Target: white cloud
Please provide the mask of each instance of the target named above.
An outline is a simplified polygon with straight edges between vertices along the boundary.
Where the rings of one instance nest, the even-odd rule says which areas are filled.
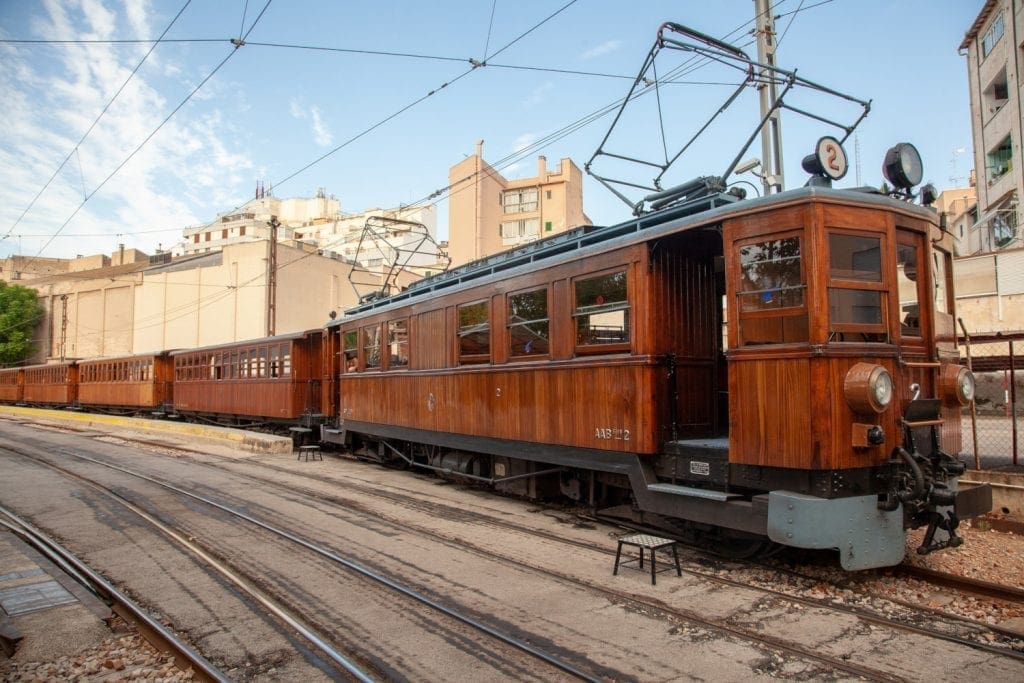
[[[520,152],[534,144],[538,137],[532,133],[525,133],[518,136],[513,143],[513,147],[516,152]]]
[[[534,89],[526,99],[522,103],[523,108],[530,108],[543,103],[549,93],[554,90],[554,83],[547,81]]]
[[[586,51],[579,56],[581,60],[586,61],[617,51],[621,45],[621,40],[608,40]]]
[[[333,136],[327,128],[322,119],[321,112],[319,108],[315,106],[311,108],[312,128],[314,135],[314,140],[316,144],[322,147],[327,147],[331,145],[333,141]]]

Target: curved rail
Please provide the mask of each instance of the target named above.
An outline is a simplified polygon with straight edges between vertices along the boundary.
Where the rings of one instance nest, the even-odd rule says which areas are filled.
[[[379,583],[470,627],[475,629],[579,679],[596,683],[601,679],[581,670],[570,664],[531,645],[461,613],[337,554],[314,544],[292,533],[261,521],[249,515],[204,497],[151,477],[65,449],[59,449],[59,453],[105,467],[148,482],[213,507],[295,543],[372,581]],[[370,680],[350,663],[345,668],[362,680]],[[120,498],[116,493],[109,492],[137,512],[149,518],[147,514]],[[81,479],[85,478],[50,463],[45,464]],[[310,640],[320,647],[319,642]]]
[[[172,652],[177,660],[190,666],[201,680],[224,682],[231,681],[214,666],[160,623],[152,619],[144,610],[65,548],[48,537],[29,523],[0,505],[0,511],[12,521],[0,520],[0,524],[19,536],[68,573],[92,592],[113,605],[121,615],[137,623],[146,636],[159,649]]]

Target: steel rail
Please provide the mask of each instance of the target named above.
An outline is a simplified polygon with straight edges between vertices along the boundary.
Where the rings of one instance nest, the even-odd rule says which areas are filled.
[[[227,683],[231,680],[192,648],[160,623],[152,618],[128,597],[80,560],[68,550],[8,509],[0,505],[0,511],[14,522],[0,520],[0,524],[6,527],[37,549],[64,569],[71,567],[71,573],[80,583],[84,578],[86,588],[96,593],[115,606],[116,611],[124,617],[135,622],[144,633],[146,638],[159,649],[173,653],[178,662],[191,668],[201,680]]]
[[[148,482],[213,507],[295,543],[364,577],[394,590],[451,618],[486,634],[512,647],[582,680],[598,683],[603,680],[579,669],[565,661],[470,617],[464,615],[432,599],[322,547],[316,545],[292,533],[261,521],[249,515],[207,498],[151,477],[65,449],[58,449],[60,453],[111,469]]]
[[[58,466],[22,452],[26,456],[79,481],[111,497],[155,527],[165,535],[204,561],[221,575],[259,603],[271,613],[293,628],[315,647],[344,670],[363,683],[374,683],[372,678],[319,635],[315,631],[222,563],[195,544],[147,512],[113,491],[85,477]],[[230,680],[225,678],[210,680]]]

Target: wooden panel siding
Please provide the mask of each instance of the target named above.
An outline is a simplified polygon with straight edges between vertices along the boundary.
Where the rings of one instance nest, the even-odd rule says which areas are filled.
[[[23,400],[23,372],[21,368],[13,368],[9,369],[0,369],[0,402],[9,403],[16,403]]]
[[[171,401],[173,388],[173,361],[167,354],[101,359],[79,362],[79,402],[84,406],[104,406],[124,408],[154,408]]]
[[[651,388],[665,371],[651,360],[625,359],[616,363],[560,366],[528,364],[465,370],[455,373],[395,373],[346,375],[341,378],[341,406],[344,419],[484,437],[629,452],[655,453],[659,442],[652,416]]]
[[[24,371],[24,380],[23,401],[30,403],[61,405],[68,405],[74,403],[77,398],[77,366],[72,362],[68,363],[26,367]]]

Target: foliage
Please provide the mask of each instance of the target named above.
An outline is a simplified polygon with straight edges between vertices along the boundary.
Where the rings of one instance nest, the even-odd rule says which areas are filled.
[[[10,365],[23,362],[36,350],[32,343],[34,329],[43,316],[45,308],[38,302],[36,290],[29,288],[0,281],[0,365]]]

